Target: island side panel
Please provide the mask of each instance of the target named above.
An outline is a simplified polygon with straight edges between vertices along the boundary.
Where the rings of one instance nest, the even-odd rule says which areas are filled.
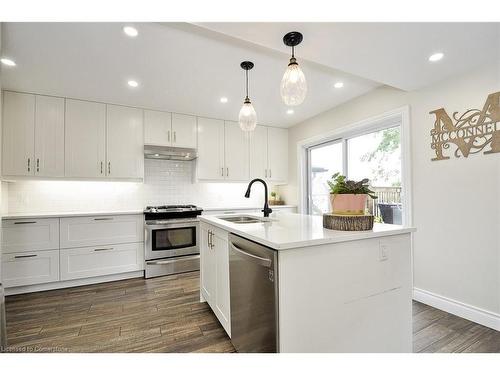
[[[280,251],[278,255],[279,261],[279,332],[280,352],[412,352],[412,318],[411,233],[406,234]]]

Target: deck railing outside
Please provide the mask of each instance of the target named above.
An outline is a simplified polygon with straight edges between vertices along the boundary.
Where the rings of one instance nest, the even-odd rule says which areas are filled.
[[[367,202],[369,212],[376,216],[381,216],[380,210],[378,204],[381,203],[394,203],[401,204],[401,187],[372,187],[372,189],[375,193],[375,195],[379,198],[375,199],[368,199],[368,204]]]

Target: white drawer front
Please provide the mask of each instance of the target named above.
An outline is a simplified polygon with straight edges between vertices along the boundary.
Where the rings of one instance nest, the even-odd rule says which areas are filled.
[[[59,218],[53,218],[49,219],[32,219],[2,220],[2,253],[27,252],[31,252],[41,250],[50,250],[59,248]]]
[[[60,260],[61,280],[67,280],[115,274],[119,273],[144,270],[144,254],[143,243],[131,243],[129,244],[124,244],[67,249],[61,249]]]
[[[142,242],[144,235],[143,215],[120,215],[116,216],[75,217],[67,218],[61,218],[60,229],[60,248],[71,248],[124,243]]]
[[[2,281],[5,287],[12,287],[52,282],[59,281],[59,250],[46,250],[48,251],[27,252],[7,254],[2,254]]]

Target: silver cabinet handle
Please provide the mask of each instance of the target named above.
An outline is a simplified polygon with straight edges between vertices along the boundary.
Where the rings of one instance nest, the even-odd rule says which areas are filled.
[[[271,259],[261,257],[251,254],[236,246],[231,242],[230,245],[233,250],[247,258],[247,259],[252,261],[265,267],[271,267],[272,263]]]
[[[265,178],[267,178],[267,169],[265,169]]]
[[[176,143],[176,131],[174,131],[173,134],[173,142]]]
[[[111,217],[103,217],[99,218],[94,218],[95,221],[102,221],[109,220],[113,220],[113,218]]]
[[[167,131],[167,135],[168,141],[169,143],[171,138],[170,135],[170,131]]]
[[[273,170],[269,169],[269,178],[273,177],[272,176],[271,171]]]
[[[22,255],[14,256],[15,259],[26,258],[30,258],[38,256],[35,254],[32,255]]]
[[[209,229],[208,234],[208,244],[209,248],[212,248],[211,237],[211,232]]]
[[[100,173],[103,174],[103,163],[101,160],[100,165]]]
[[[111,173],[111,163],[109,160],[108,165],[108,175],[112,174]]]
[[[39,158],[37,158],[36,161],[36,171],[39,172]]]
[[[229,177],[229,169],[230,168],[226,167],[226,176]]]
[[[38,222],[34,221],[25,221],[21,222],[14,222],[14,224],[35,224]]]
[[[96,252],[103,251],[107,251],[115,249],[111,247],[109,248],[97,248],[93,250]]]
[[[27,171],[30,172],[30,158],[28,158],[27,161]]]
[[[221,167],[221,176],[224,176],[224,169],[225,168]]]

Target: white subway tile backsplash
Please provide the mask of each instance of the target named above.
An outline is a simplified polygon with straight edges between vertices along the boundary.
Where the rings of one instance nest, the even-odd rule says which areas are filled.
[[[86,211],[123,210],[141,210],[147,205],[174,204],[195,204],[204,208],[227,207],[257,207],[263,204],[263,190],[261,186],[253,185],[251,199],[244,198],[247,183],[217,183],[195,182],[195,162],[158,160],[145,159],[144,183],[95,181],[19,181],[2,184],[2,210],[9,213]]]

